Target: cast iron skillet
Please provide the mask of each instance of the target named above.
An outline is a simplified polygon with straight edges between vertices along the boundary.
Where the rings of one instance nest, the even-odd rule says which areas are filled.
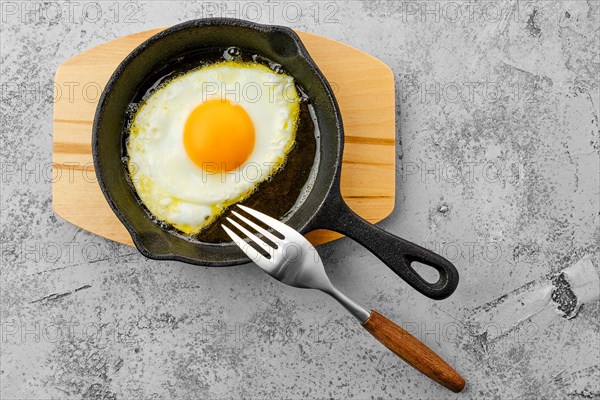
[[[95,169],[100,187],[114,212],[129,231],[138,250],[146,257],[163,260],[175,260],[206,266],[229,266],[250,262],[233,243],[210,244],[191,241],[162,228],[150,219],[146,212],[139,204],[128,178],[127,170],[122,161],[124,124],[128,107],[147,73],[182,54],[199,49],[234,46],[254,52],[280,64],[307,93],[315,110],[317,123],[320,131],[320,157],[315,184],[304,202],[285,223],[303,233],[320,228],[336,231],[347,235],[366,247],[416,290],[433,299],[443,299],[452,294],[458,283],[458,272],[448,260],[430,251],[391,234],[363,220],[348,207],[340,193],[340,172],[344,138],[341,115],[331,88],[296,34],[287,27],[261,25],[242,20],[215,18],[189,21],[172,27],[152,37],[133,50],[118,67],[108,82],[98,104],[94,122],[92,144]],[[427,282],[410,266],[415,261],[431,266],[439,272],[439,280],[434,283]]]

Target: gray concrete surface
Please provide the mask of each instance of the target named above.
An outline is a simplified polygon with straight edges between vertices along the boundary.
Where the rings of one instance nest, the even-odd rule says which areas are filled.
[[[318,398],[374,398],[565,399],[600,398],[599,333],[597,289],[599,226],[599,5],[598,1],[468,2],[321,2],[305,1],[204,3],[196,2],[43,2],[1,1],[0,21],[2,105],[1,128],[1,365],[1,399]],[[63,61],[90,47],[124,35],[200,17],[221,14],[281,24],[331,37],[373,54],[392,67],[397,80],[398,190],[396,210],[382,227],[438,251],[455,262],[462,275],[458,291],[446,301],[432,301],[416,293],[358,244],[346,239],[319,248],[333,282],[361,302],[400,322],[455,366],[469,381],[463,395],[454,395],[419,375],[371,338],[339,306],[320,294],[285,287],[249,265],[226,269],[209,269],[172,262],[150,262],[131,249],[82,231],[53,214],[48,166],[51,162],[53,73]],[[587,298],[559,277],[561,270],[586,264]],[[551,293],[553,300],[536,309],[540,293]]]

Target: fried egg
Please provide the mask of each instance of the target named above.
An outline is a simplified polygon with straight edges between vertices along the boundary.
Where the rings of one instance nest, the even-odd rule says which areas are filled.
[[[281,167],[295,140],[300,103],[300,98],[292,77],[276,72],[261,64],[232,61],[225,61],[194,70],[169,81],[151,93],[133,117],[126,144],[129,174],[140,200],[154,216],[187,234],[197,233],[210,224],[228,207],[248,197],[260,183],[268,179]]]

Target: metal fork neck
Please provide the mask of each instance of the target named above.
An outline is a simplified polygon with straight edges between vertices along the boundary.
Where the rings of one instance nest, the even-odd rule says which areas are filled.
[[[353,300],[338,290],[332,285],[331,286],[330,290],[323,290],[330,295],[335,299],[347,310],[362,324],[368,320],[370,316],[370,312]]]

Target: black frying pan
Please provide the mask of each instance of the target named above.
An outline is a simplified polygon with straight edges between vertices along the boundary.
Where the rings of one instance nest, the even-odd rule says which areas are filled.
[[[452,294],[458,283],[458,272],[448,260],[430,251],[391,234],[369,223],[354,213],[345,203],[340,193],[340,172],[344,140],[344,133],[340,111],[330,86],[308,53],[297,35],[289,27],[267,26],[236,19],[202,19],[182,23],[159,33],[138,46],[118,67],[108,82],[100,99],[94,120],[92,144],[95,169],[100,187],[114,212],[129,231],[138,250],[146,257],[163,260],[175,260],[206,266],[229,266],[250,262],[233,243],[210,244],[188,240],[160,226],[149,218],[148,214],[139,204],[133,188],[128,180],[128,172],[122,161],[124,125],[129,104],[136,95],[144,79],[150,72],[188,52],[206,48],[234,46],[252,51],[280,64],[306,92],[314,108],[320,133],[320,159],[314,185],[304,202],[285,222],[302,233],[321,228],[340,232],[352,238],[367,248],[410,285],[423,294],[434,299],[443,299]],[[431,266],[439,272],[439,280],[434,283],[427,282],[410,266],[415,261]]]

